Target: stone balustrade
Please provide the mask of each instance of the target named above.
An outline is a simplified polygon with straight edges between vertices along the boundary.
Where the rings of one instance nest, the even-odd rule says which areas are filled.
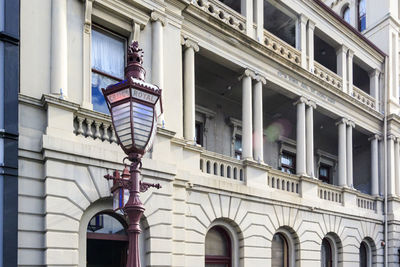
[[[375,103],[375,99],[371,96],[359,88],[355,86],[353,86],[352,96],[359,101],[371,108],[374,109],[376,108]]]
[[[217,0],[195,0],[191,3],[198,7],[218,20],[235,29],[243,33],[245,33],[246,28],[245,27],[246,23],[246,19],[241,15],[227,6],[221,2]]]
[[[271,188],[277,189],[297,194],[299,194],[299,180],[298,176],[293,175],[282,172],[282,171],[271,169],[268,174],[268,176],[267,185]]]
[[[264,45],[270,50],[284,58],[300,66],[301,64],[301,52],[282,40],[266,30],[264,30]]]
[[[117,139],[114,131],[112,125],[111,121],[110,116],[96,112],[88,110],[78,110],[74,115],[74,130],[73,130],[76,135],[86,137],[84,138],[89,138],[103,141],[104,142],[117,143]]]
[[[315,61],[314,62],[314,69],[313,71],[316,76],[321,79],[337,88],[337,89],[342,90],[342,78],[335,73],[330,70],[322,65]]]
[[[243,165],[242,161],[233,158],[208,151],[204,151],[201,155],[200,160],[200,170],[204,173],[217,176],[228,178],[235,180],[244,181],[244,176]]]
[[[359,193],[359,194],[357,197],[357,207],[361,208],[362,209],[366,209],[376,211],[376,202],[374,197],[367,195]]]
[[[318,192],[319,198],[325,200],[341,204],[343,204],[343,196],[342,189],[333,185],[327,184],[319,184]]]

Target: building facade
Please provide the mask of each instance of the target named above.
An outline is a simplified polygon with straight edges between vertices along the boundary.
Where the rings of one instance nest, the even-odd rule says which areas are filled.
[[[126,254],[125,217],[112,211],[111,183],[102,177],[116,169],[122,171],[124,154],[118,146],[100,89],[123,79],[127,44],[136,39],[144,50],[144,66],[147,71],[146,80],[162,88],[164,113],[159,119],[158,131],[153,148],[143,159],[142,175],[145,181],[161,183],[163,189],[142,193],[142,200],[146,208],[142,222],[141,248],[142,266],[246,266],[400,266],[400,199],[399,4],[391,0],[326,0],[192,0],[26,0],[21,2],[21,19],[18,166],[18,266],[99,266],[100,262],[115,266],[123,263]]]

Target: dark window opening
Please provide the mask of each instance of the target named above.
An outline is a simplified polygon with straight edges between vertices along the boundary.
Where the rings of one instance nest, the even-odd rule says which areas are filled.
[[[329,242],[325,237],[322,241],[321,254],[321,267],[332,267],[333,262],[332,257],[332,250],[331,246]]]
[[[241,13],[241,1],[239,0],[218,0],[223,3],[232,9],[239,13]]]
[[[370,94],[370,80],[368,72],[366,71],[357,64],[355,63],[353,63],[353,85],[359,88],[363,91],[369,94]]]
[[[365,30],[366,28],[366,1],[364,0],[359,0],[358,3],[357,8],[358,6],[358,30],[361,32]]]
[[[343,20],[344,20],[348,23],[350,24],[350,10],[349,6],[347,6],[343,9],[342,16]]]
[[[367,256],[368,258],[368,253],[367,246],[364,241],[362,242],[361,243],[359,253],[359,257],[360,267],[367,267],[368,265],[368,261]]]
[[[316,35],[314,35],[314,59],[319,63],[328,69],[335,73],[337,73],[337,63],[336,50],[330,45],[322,39]]]
[[[283,172],[291,174],[295,174],[296,172],[296,163],[295,159],[296,159],[295,155],[287,152],[285,151],[283,151],[281,157],[281,169]]]
[[[242,137],[238,135],[235,137],[234,148],[234,157],[239,160],[242,158]]]
[[[321,164],[319,168],[319,180],[320,180],[326,183],[331,184],[331,168],[330,166]]]
[[[205,245],[205,267],[231,267],[232,260],[231,255],[231,240],[227,232],[221,227],[215,226],[209,230],[206,236]]]
[[[296,46],[296,19],[285,14],[282,10],[278,9],[275,5],[268,1],[264,0],[264,28],[268,31],[284,41],[290,45],[294,47]]]
[[[196,122],[195,125],[195,134],[196,144],[203,146],[204,146],[203,134],[204,132],[204,124],[200,122]]]
[[[289,250],[288,243],[286,239],[282,234],[278,233],[273,236],[272,245],[272,262],[271,267],[288,267],[289,265]]]

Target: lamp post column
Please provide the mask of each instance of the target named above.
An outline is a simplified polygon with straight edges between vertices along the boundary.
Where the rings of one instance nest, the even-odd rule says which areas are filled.
[[[263,99],[262,88],[263,84],[266,84],[266,80],[257,74],[256,78],[256,82],[253,89],[254,93],[253,98],[254,118],[254,158],[256,161],[263,162]]]
[[[299,175],[305,175],[306,173],[306,133],[305,110],[305,104],[307,101],[304,97],[300,97],[299,100],[294,103],[296,105],[297,109],[297,118],[296,141],[296,173]]]
[[[252,147],[253,145],[252,136],[253,132],[252,127],[252,78],[256,78],[254,72],[248,69],[246,69],[244,73],[241,77],[242,81],[242,135],[243,133],[242,140],[242,155],[243,159],[252,159],[253,155],[253,151]]]
[[[339,137],[338,144],[338,185],[341,186],[346,186],[347,184],[347,173],[346,146],[346,126],[347,120],[343,118],[338,122],[337,121],[338,131],[338,139]]]
[[[195,52],[199,52],[199,47],[193,40],[187,39],[182,38],[181,42],[183,46],[184,52],[184,71],[183,76],[184,98],[184,138],[191,143],[195,143]]]

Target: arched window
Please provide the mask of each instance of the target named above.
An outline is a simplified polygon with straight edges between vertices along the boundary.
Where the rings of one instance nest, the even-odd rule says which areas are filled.
[[[271,266],[274,267],[288,267],[289,265],[289,248],[288,243],[286,239],[282,234],[278,233],[273,236],[272,243],[272,262]]]
[[[372,255],[370,243],[365,240],[361,242],[359,252],[359,257],[360,267],[368,267],[372,266]]]
[[[364,0],[358,0],[357,10],[358,12],[358,30],[361,32],[366,29],[366,1]]]
[[[348,6],[344,7],[344,8],[342,12],[342,16],[343,20],[344,20],[348,23],[350,23],[350,10],[349,6]]]
[[[231,240],[228,234],[222,227],[218,226],[213,226],[208,232],[206,236],[205,243],[205,267],[231,267],[232,263]]]
[[[326,238],[325,237],[322,241],[321,252],[321,267],[332,267],[333,265],[333,254],[332,247],[329,240]]]
[[[110,213],[102,213],[94,216],[90,221],[87,227],[87,266],[125,266],[126,264],[128,244],[128,237],[126,231],[126,224],[120,219]]]

